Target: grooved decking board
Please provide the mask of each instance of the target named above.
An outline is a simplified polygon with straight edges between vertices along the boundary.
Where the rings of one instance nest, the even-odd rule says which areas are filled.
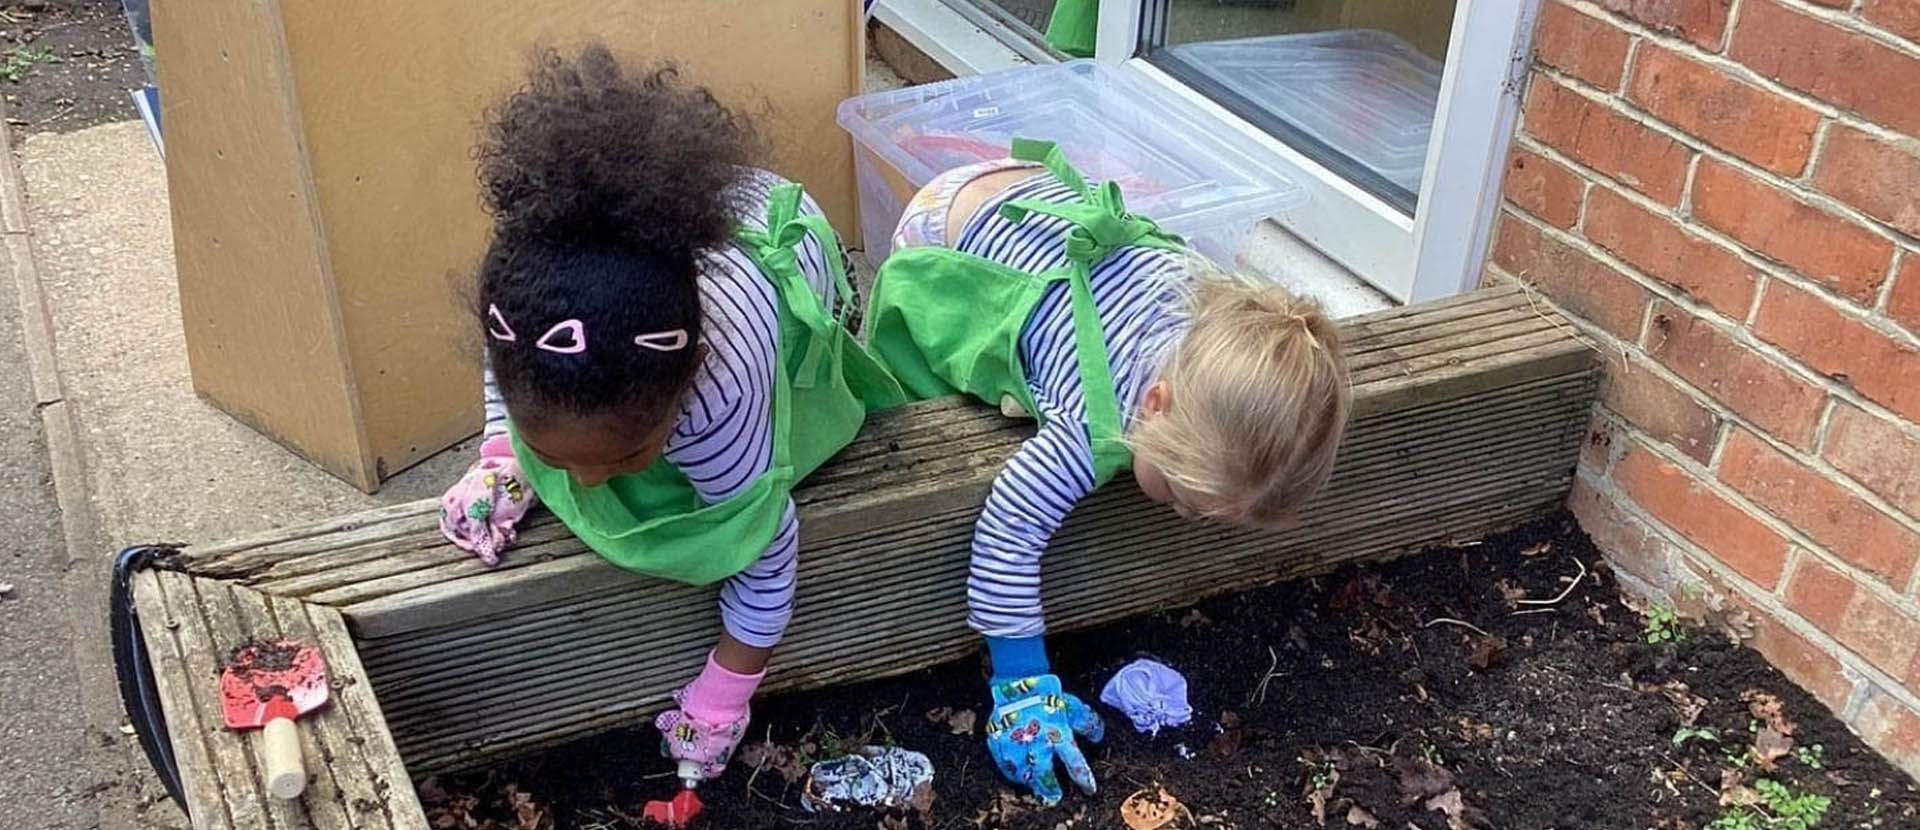
[[[1497,526],[1543,511],[1564,499],[1592,395],[1592,376],[1584,372],[1514,386],[1407,413],[1384,413],[1356,423],[1335,480],[1293,531],[1266,533],[1182,521],[1123,484],[1106,488],[1075,511],[1050,548],[1045,571],[1050,628],[1067,630],[1331,567]],[[459,767],[628,722],[660,705],[676,685],[697,669],[718,626],[711,591],[639,580],[613,585],[600,586],[563,604],[525,611],[496,611],[479,619],[360,641],[363,654],[379,688],[403,756],[418,771]],[[965,627],[966,551],[977,506],[968,504],[803,547],[798,611],[765,688],[805,687],[905,672],[960,655],[976,646],[978,637]],[[464,705],[473,688],[485,688],[489,707]]]
[[[1050,547],[1045,569],[1050,627],[1077,628],[1497,528],[1545,511],[1565,499],[1593,395],[1596,357],[1576,341],[1568,324],[1512,287],[1349,319],[1341,324],[1355,383],[1355,413],[1333,481],[1291,530],[1263,532],[1182,521],[1123,481],[1102,489],[1075,511]],[[168,566],[230,582],[233,597],[258,596],[284,617],[300,608],[309,621],[329,620],[338,638],[351,629],[379,702],[349,728],[377,732],[383,716],[399,756],[415,774],[464,767],[630,722],[663,704],[672,688],[696,671],[719,628],[713,591],[626,575],[591,554],[548,515],[530,521],[502,567],[488,570],[439,539],[436,502],[428,500],[186,552]],[[1032,427],[967,401],[947,398],[876,415],[854,442],[796,492],[803,538],[798,610],[764,689],[800,688],[906,672],[963,654],[978,642],[964,623],[966,558],[973,520],[995,473]]]
[[[350,638],[337,611],[268,595],[226,581],[150,569],[134,575],[132,585],[136,608],[168,724],[174,756],[181,770],[189,816],[196,830],[219,828],[285,830],[312,828],[370,830],[427,830],[426,819]],[[298,721],[308,784],[301,798],[285,802],[264,792],[258,731],[234,732],[223,727],[218,690],[220,663],[234,646],[249,638],[273,638],[290,636],[320,647],[334,687],[332,704]]]

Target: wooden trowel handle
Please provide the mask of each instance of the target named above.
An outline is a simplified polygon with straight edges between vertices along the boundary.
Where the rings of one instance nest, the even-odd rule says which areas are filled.
[[[294,721],[288,718],[276,718],[266,723],[262,730],[262,752],[267,790],[274,796],[281,799],[296,799],[304,790],[306,779],[299,736]]]

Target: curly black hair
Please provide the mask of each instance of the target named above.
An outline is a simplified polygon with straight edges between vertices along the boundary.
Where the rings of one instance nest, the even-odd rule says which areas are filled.
[[[569,58],[550,48],[536,54],[527,84],[489,108],[476,154],[485,206],[493,221],[490,244],[478,269],[477,303],[483,328],[490,325],[488,309],[497,309],[517,339],[486,338],[488,356],[502,394],[517,418],[554,413],[589,414],[614,410],[657,424],[672,414],[698,363],[702,312],[695,280],[701,255],[729,241],[736,224],[735,183],[761,157],[762,143],[752,124],[701,87],[684,84],[674,66],[664,62],[638,74],[625,71],[603,44],[591,43]],[[580,320],[587,348],[572,355],[534,348],[540,337],[565,320]],[[666,352],[635,346],[636,335],[686,329],[687,347]]]

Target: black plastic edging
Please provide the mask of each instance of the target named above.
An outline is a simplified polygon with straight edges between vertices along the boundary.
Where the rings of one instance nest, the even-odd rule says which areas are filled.
[[[175,552],[170,547],[136,546],[123,551],[116,557],[110,590],[109,621],[115,670],[123,704],[138,739],[150,763],[161,778],[169,794],[183,810],[187,809],[179,769],[172,752],[168,729],[139,623],[130,583],[133,574],[149,565],[157,557]]]

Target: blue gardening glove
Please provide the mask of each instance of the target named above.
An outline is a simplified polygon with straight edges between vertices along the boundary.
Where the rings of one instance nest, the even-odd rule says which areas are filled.
[[[1025,786],[1050,805],[1064,797],[1055,767],[1056,759],[1067,766],[1069,777],[1085,792],[1092,795],[1097,789],[1090,767],[1075,740],[1075,734],[1097,743],[1104,737],[1104,724],[1096,712],[1075,696],[1063,693],[1058,677],[1050,673],[1042,635],[1019,637],[986,636],[986,644],[992,666],[990,687],[995,707],[986,725],[987,747],[997,766],[1009,780]]]
[[[1090,766],[1075,740],[1075,734],[1097,743],[1104,737],[1104,727],[1099,715],[1078,698],[1062,691],[1059,679],[1050,673],[990,683],[995,709],[985,728],[988,749],[1002,773],[1011,781],[1028,787],[1042,800],[1050,805],[1061,801],[1063,793],[1055,768],[1056,760],[1065,765],[1069,777],[1084,793],[1093,794],[1097,788]]]

